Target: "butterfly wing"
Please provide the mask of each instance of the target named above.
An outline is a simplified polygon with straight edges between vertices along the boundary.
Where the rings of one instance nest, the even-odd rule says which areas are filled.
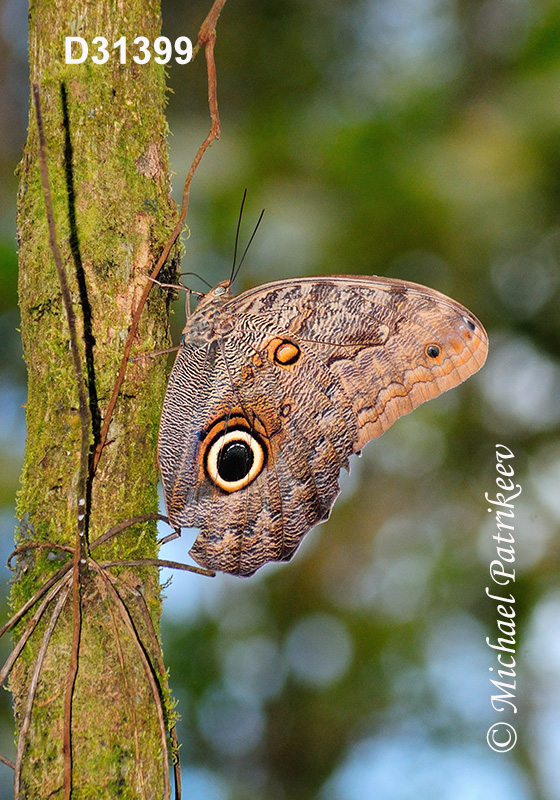
[[[308,530],[327,517],[338,493],[338,475],[350,455],[387,430],[398,417],[464,381],[484,364],[488,339],[479,321],[463,306],[435,291],[416,284],[380,278],[336,276],[274,282],[232,298],[220,311],[220,328],[229,331],[202,347],[188,344],[180,353],[172,374],[166,402],[170,396],[189,412],[189,423],[162,423],[160,434],[160,461],[169,516],[173,524],[201,527],[191,553],[201,565],[246,576],[268,561],[289,559]]]
[[[172,525],[179,527],[198,527],[201,531],[190,553],[197,562],[210,568],[242,575],[251,574],[269,560],[289,560],[305,532],[327,516],[338,492],[338,474],[351,451],[352,441],[342,416],[324,395],[315,397],[311,407],[287,396],[289,391],[275,369],[246,341],[228,337],[202,347],[185,346],[180,352],[173,369],[163,409],[159,440],[159,458],[168,516]],[[221,442],[251,446],[256,475],[246,482],[235,475],[220,474],[215,453]],[[317,384],[307,377],[299,384],[307,386],[308,393],[317,395]],[[326,385],[327,375],[323,370],[322,382]],[[317,411],[321,411],[321,422],[316,419]]]

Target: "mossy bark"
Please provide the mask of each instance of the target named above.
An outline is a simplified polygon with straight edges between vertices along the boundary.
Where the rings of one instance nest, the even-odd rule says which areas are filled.
[[[91,450],[95,446],[119,365],[132,317],[148,275],[172,227],[176,212],[170,199],[166,137],[164,68],[152,59],[142,66],[132,62],[132,49],[123,65],[111,44],[124,35],[130,45],[139,34],[153,42],[160,32],[159,0],[135,0],[122,4],[97,0],[38,0],[30,4],[30,76],[40,89],[57,232],[77,319],[91,413]],[[18,509],[34,539],[75,546],[81,432],[76,379],[69,347],[69,331],[49,242],[39,170],[37,126],[31,104],[28,141],[21,166],[18,217],[22,334],[28,374],[27,443]],[[85,572],[81,595],[83,625],[72,711],[72,798],[154,798],[162,796],[161,743],[155,704],[137,649],[107,586],[92,570]],[[146,359],[130,363],[90,492],[89,539],[93,540],[115,523],[158,509],[156,444],[160,410],[165,386],[165,359]],[[69,668],[73,626],[70,596],[53,631],[39,679],[23,761],[21,798],[62,798],[64,698]],[[146,651],[156,660],[134,592],[142,593],[157,632],[161,605],[157,569],[132,567],[118,572],[115,586],[131,611]],[[66,555],[54,550],[31,550],[19,563],[12,594],[15,611],[59,568]],[[38,648],[52,612],[51,603],[13,670],[11,679],[17,727],[21,727]],[[156,556],[154,523],[132,526],[94,554],[97,561]],[[149,297],[138,332],[134,353],[150,352],[167,346],[167,312],[165,295],[157,288]],[[81,65],[64,64],[64,36],[82,36],[90,45],[90,57]],[[109,60],[101,65],[92,63],[92,38],[102,35],[109,41]]]

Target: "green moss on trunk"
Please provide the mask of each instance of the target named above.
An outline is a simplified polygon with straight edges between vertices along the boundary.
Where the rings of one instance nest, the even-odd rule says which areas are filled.
[[[164,67],[153,62],[121,65],[112,43],[125,34],[129,43],[141,34],[153,42],[160,32],[159,1],[133,0],[124,4],[94,0],[39,0],[30,6],[30,76],[40,89],[48,151],[47,155],[57,231],[78,322],[92,413],[91,445],[95,443],[116,376],[131,319],[150,271],[170,231],[176,210],[170,199],[166,139]],[[18,503],[19,517],[27,514],[36,539],[69,545],[75,542],[81,428],[76,383],[69,346],[69,332],[50,248],[38,164],[38,136],[32,111],[29,136],[22,162],[18,214],[22,332],[29,381],[26,454]],[[73,798],[159,798],[163,792],[160,737],[153,699],[135,645],[100,577],[90,573],[82,592],[83,628],[73,710]],[[129,366],[91,491],[90,541],[115,524],[136,515],[157,510],[156,439],[165,382],[165,359],[144,359]],[[39,681],[22,775],[22,797],[31,798],[61,797],[63,703],[72,637],[71,602],[67,603],[56,627]],[[157,570],[145,568],[121,571],[117,587],[132,612],[148,651],[150,646],[133,591],[142,591],[157,630],[160,602]],[[94,556],[98,559],[155,557],[155,527],[150,523],[130,528]],[[137,352],[149,352],[167,346],[167,307],[159,289],[150,296],[137,336]],[[34,550],[12,589],[12,606],[18,609],[60,565],[60,557]],[[41,636],[51,614],[49,609],[12,674],[17,725],[21,724],[29,683]],[[106,64],[64,64],[64,36],[83,36],[89,43],[100,34],[109,40],[110,57]]]

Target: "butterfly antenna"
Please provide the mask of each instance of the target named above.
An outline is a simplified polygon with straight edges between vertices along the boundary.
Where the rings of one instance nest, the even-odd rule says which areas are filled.
[[[229,283],[230,287],[232,283],[236,274],[236,263],[239,239],[240,229],[242,218],[243,211],[246,198],[247,194],[247,189],[245,188],[241,204],[237,225],[235,240],[233,262]]]
[[[231,278],[230,283],[231,284],[238,274],[240,270],[248,251],[251,244],[256,234],[265,212],[265,208],[261,212],[252,234],[240,260],[239,264],[233,273]]]
[[[196,277],[202,282],[210,289],[212,289],[213,288],[211,283],[210,283],[197,273],[193,272],[183,272],[185,273],[180,273],[179,277],[189,276],[193,276]]]

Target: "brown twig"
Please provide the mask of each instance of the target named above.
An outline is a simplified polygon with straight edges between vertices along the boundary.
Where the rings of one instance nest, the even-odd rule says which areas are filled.
[[[41,598],[54,585],[71,570],[73,563],[69,561],[60,567],[58,571],[49,579],[42,586],[0,629],[0,638],[17,624],[22,618]],[[108,541],[123,530],[136,524],[147,521],[156,520],[168,521],[166,516],[156,513],[149,513],[134,517],[110,528],[90,544],[90,551]],[[74,552],[74,548],[69,548],[51,543],[42,543],[36,542],[36,546],[44,546],[61,549],[67,551]],[[11,555],[8,561],[19,551],[18,547]]]
[[[154,675],[154,671],[139,637],[134,622],[126,605],[113,585],[111,580],[102,567],[91,559],[90,563],[106,583],[109,592],[113,598],[123,621],[128,629],[136,646],[146,675],[150,686],[156,707],[159,723],[163,762],[164,796],[166,800],[170,800],[170,787],[167,763],[168,759],[167,744],[167,737],[165,723],[165,716],[158,684]]]
[[[110,616],[113,628],[115,645],[117,650],[117,655],[125,688],[125,696],[129,702],[129,711],[133,721],[135,747],[136,769],[142,788],[142,794],[144,798],[146,797],[145,784],[142,773],[140,768],[140,764],[139,727],[133,699],[133,695],[130,688],[125,666],[125,659],[121,643],[118,624],[113,606],[109,603],[107,603],[108,612]]]
[[[71,546],[42,541],[33,541],[29,542],[25,542],[14,549],[10,554],[7,560],[7,567],[13,571],[17,568],[11,565],[12,559],[25,552],[30,549],[37,549],[58,550],[73,554],[75,549]]]
[[[15,625],[35,603],[44,597],[43,601],[36,611],[0,672],[0,685],[2,685],[52,600],[63,588],[67,599],[71,586],[64,586],[70,578],[69,573],[74,566],[71,577],[73,587],[79,572],[73,561],[63,565],[3,627],[0,631],[0,637]],[[72,664],[65,692],[65,710],[63,744],[64,763],[67,770],[64,774],[64,791],[67,798],[72,785],[71,763],[71,710],[74,684],[77,670],[81,624],[81,616],[80,623],[75,620],[73,629]],[[115,580],[104,573],[105,568],[116,566],[130,566],[147,565],[186,570],[210,576],[215,576],[210,570],[169,560],[151,559],[140,559],[125,561],[118,561],[97,564],[90,559],[90,564],[103,573],[106,580]],[[108,541],[123,530],[143,522],[158,519],[168,522],[167,517],[160,514],[150,513],[131,518],[110,528],[90,545],[92,550]],[[137,594],[141,598],[143,614],[156,654],[159,654],[158,669],[160,676],[164,676],[165,671],[153,625],[142,596]],[[178,745],[175,726],[170,731],[174,754],[175,792],[176,800],[180,800],[181,794],[180,766],[178,760]],[[27,544],[47,547],[56,546],[51,543],[39,542]],[[54,628],[59,615],[55,610],[55,616],[50,618]],[[137,646],[143,647],[134,628],[133,635],[138,639]],[[76,611],[75,600],[76,594],[73,593],[73,615]],[[0,760],[10,765],[10,761],[0,754]],[[64,547],[67,552],[72,548]],[[40,670],[44,656],[39,665]],[[81,605],[78,610],[81,614]]]
[[[106,410],[98,443],[93,457],[91,475],[95,474],[102,452],[106,444],[109,428],[120,390],[124,381],[128,361],[139,324],[141,314],[152,286],[168,256],[171,249],[182,230],[187,215],[191,182],[195,172],[206,150],[212,142],[220,137],[220,125],[217,100],[217,80],[214,53],[217,21],[226,0],[216,0],[200,29],[194,54],[203,46],[205,47],[208,81],[208,97],[211,120],[211,128],[206,138],[200,147],[191,165],[185,181],[181,209],[178,220],[143,290],[137,307],[133,315],[120,366],[111,397]]]
[[[170,736],[172,748],[172,758],[175,782],[175,800],[181,800],[182,794],[182,785],[179,750],[179,744],[176,727],[175,723],[170,729]]]
[[[56,236],[53,207],[46,156],[46,144],[38,84],[34,83],[32,87],[39,139],[39,155],[41,179],[48,225],[50,245],[58,275],[64,307],[68,323],[70,336],[70,345],[79,399],[79,413],[81,425],[81,442],[78,487],[77,534],[82,556],[86,558],[86,533],[88,514],[86,507],[89,441],[91,426],[91,418],[82,363],[82,358],[78,342],[77,322],[67,278]]]
[[[144,596],[141,591],[136,593],[138,603],[145,627],[148,632],[152,645],[152,649],[155,656],[159,676],[160,686],[165,683],[166,673],[161,648]],[[181,800],[181,779],[179,753],[176,726],[174,723],[170,728],[169,732],[172,746],[172,760],[174,772],[175,786],[175,800]]]
[[[72,789],[71,715],[74,687],[78,669],[79,647],[81,632],[81,592],[82,574],[87,566],[87,531],[89,512],[87,507],[88,489],[88,478],[89,442],[91,426],[91,417],[82,365],[82,358],[78,342],[77,322],[66,275],[56,236],[54,216],[46,156],[46,145],[38,84],[33,84],[33,95],[39,138],[39,153],[42,185],[49,231],[50,245],[57,271],[70,334],[70,344],[79,399],[79,411],[81,431],[80,464],[79,468],[76,542],[73,563],[72,598],[72,649],[64,702],[63,761],[64,778],[63,787],[64,800],[70,800]]]
[[[13,770],[15,770],[15,762],[12,761],[5,756],[0,753],[0,762],[4,763],[5,765],[9,767]]]
[[[0,673],[0,686],[3,684],[16,661],[28,640],[36,628],[45,610],[51,601],[64,586],[65,581],[62,577],[54,586],[35,613],[24,633],[22,634],[14,648],[5,662]]]
[[[48,625],[45,630],[35,663],[33,673],[28,692],[24,716],[19,731],[16,754],[14,784],[14,797],[20,797],[21,781],[21,771],[27,733],[30,727],[33,707],[39,677],[49,642],[61,612],[69,593],[70,587],[66,587],[59,598],[55,607]]]
[[[73,698],[79,663],[79,650],[81,635],[82,620],[81,601],[81,590],[82,578],[80,549],[76,547],[73,560],[72,583],[72,643],[69,667],[66,682],[64,705],[63,736],[63,800],[70,800],[72,793],[72,710]]]
[[[90,551],[91,551],[110,540],[113,537],[127,528],[140,523],[148,521],[157,520],[168,522],[168,518],[164,515],[153,512],[139,515],[130,519],[117,524],[108,529],[99,537],[90,543]]]
[[[0,630],[0,638],[9,630],[14,627],[17,623],[38,600],[55,584],[67,573],[69,572],[72,566],[72,562],[67,562],[49,579],[43,585],[3,626]]]
[[[62,565],[59,569],[4,625],[0,630],[0,638],[17,624],[22,618],[43,596],[52,587],[57,583],[71,570],[74,563],[70,561]],[[168,522],[167,516],[156,513],[149,513],[134,517],[110,528],[103,534],[91,543],[90,550],[92,550],[108,541],[123,530],[139,523],[156,519]],[[29,546],[36,545],[56,548],[60,546],[51,543],[29,543]],[[74,548],[63,546],[59,548],[66,551],[74,552]],[[18,547],[11,555],[8,561],[19,551]]]
[[[161,559],[149,558],[138,558],[140,559],[122,560],[117,560],[109,562],[103,562],[102,567],[107,568],[118,566],[144,566],[144,565],[175,569],[192,572],[210,577],[215,577],[215,573],[211,570],[179,562]]]

